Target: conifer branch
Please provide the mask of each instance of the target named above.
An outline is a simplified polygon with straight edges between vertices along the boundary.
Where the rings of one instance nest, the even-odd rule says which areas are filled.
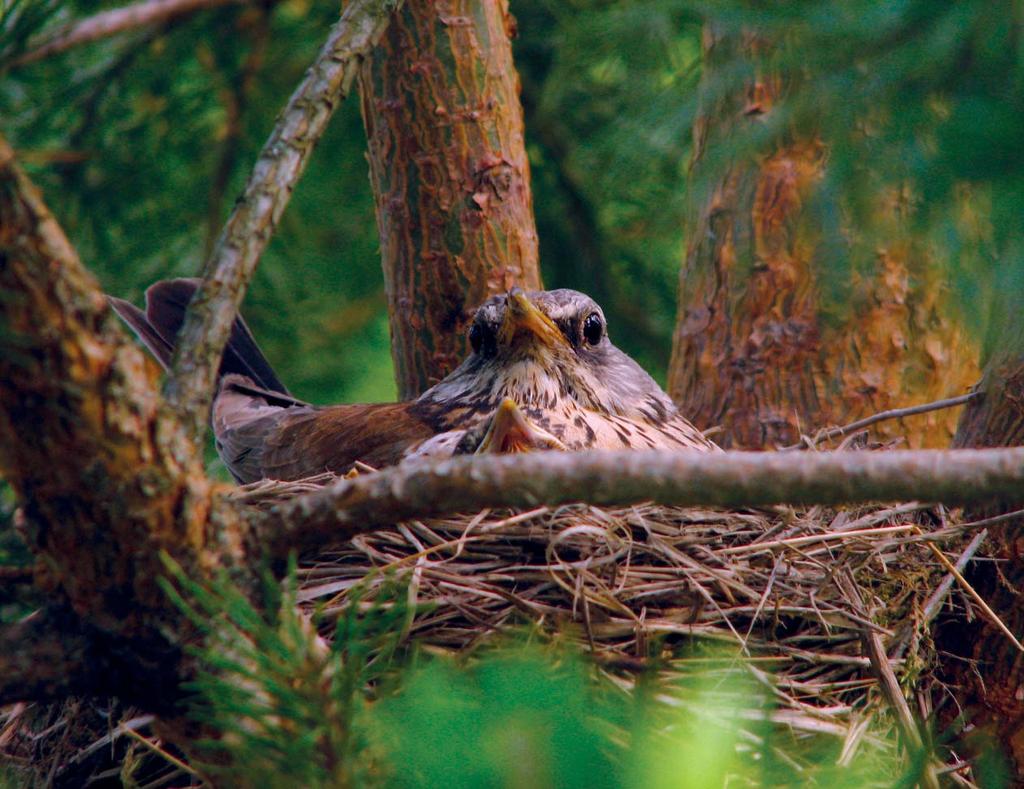
[[[284,556],[293,548],[304,549],[410,519],[476,511],[488,507],[530,507],[583,501],[598,505],[625,505],[647,501],[665,505],[742,507],[775,504],[831,504],[913,500],[959,504],[1024,501],[1024,447],[1015,449],[808,453],[804,454],[729,452],[715,454],[650,451],[547,452],[524,455],[456,458],[436,464],[410,464],[338,482],[271,509],[256,527],[260,544],[271,545],[274,554]]]
[[[294,188],[337,105],[347,96],[360,64],[380,38],[400,0],[353,0],[333,27],[318,56],[282,112],[255,165],[243,193],[221,233],[204,268],[203,283],[189,308],[163,394],[178,411],[197,440],[204,434],[219,361],[232,324],[257,263],[275,229]]]
[[[206,9],[234,3],[242,3],[247,0],[143,0],[140,2],[102,12],[78,21],[55,32],[51,36],[14,59],[11,66],[20,66],[32,63],[73,48],[135,28],[166,22],[174,18]]]

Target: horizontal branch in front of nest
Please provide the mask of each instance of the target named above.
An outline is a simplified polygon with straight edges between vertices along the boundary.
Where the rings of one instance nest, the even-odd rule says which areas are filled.
[[[264,511],[259,525],[277,554],[286,547],[317,549],[318,560],[304,570],[302,602],[327,615],[349,605],[348,591],[358,585],[360,605],[371,605],[385,578],[398,574],[409,581],[410,599],[419,605],[404,634],[430,649],[463,650],[524,623],[579,640],[625,688],[638,667],[655,666],[666,682],[692,673],[695,662],[711,666],[695,645],[710,643],[728,647],[776,700],[772,715],[799,734],[853,736],[868,710],[885,709],[878,692],[879,661],[884,653],[890,674],[924,689],[930,664],[930,623],[942,608],[976,616],[978,608],[935,555],[940,545],[961,569],[979,548],[975,539],[961,558],[960,544],[974,526],[948,521],[945,510],[928,502],[1013,502],[1024,496],[1024,449],[995,450],[772,453],[555,452],[506,457],[460,458],[428,466],[408,465],[340,480],[332,475],[291,483],[265,482],[236,492],[237,499]],[[820,505],[910,500],[919,502],[836,511]],[[815,505],[757,510],[735,508],[789,502]],[[868,657],[862,645],[871,642],[882,650]],[[920,525],[929,521],[938,527],[922,533]],[[840,577],[854,580],[853,588],[836,582]],[[709,505],[727,509],[683,509]]]
[[[477,511],[487,507],[529,507],[584,502],[608,507],[649,501],[663,505],[741,507],[774,504],[830,505],[890,501],[930,501],[949,505],[1017,502],[1024,499],[1024,448],[1007,449],[797,453],[620,451],[544,452],[508,456],[460,457],[436,463],[412,463],[336,481],[314,490],[305,482],[263,485],[261,493],[241,494],[240,499],[265,504],[268,513],[253,525],[260,543],[273,555],[286,556],[292,549],[309,549],[406,520]],[[288,500],[289,485],[294,493],[304,494]]]

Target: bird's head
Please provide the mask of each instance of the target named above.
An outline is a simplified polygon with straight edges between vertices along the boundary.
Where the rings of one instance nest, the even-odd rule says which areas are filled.
[[[505,294],[493,296],[480,306],[468,331],[472,352],[454,372],[422,396],[425,400],[468,406],[483,412],[494,408],[507,397],[526,409],[554,409],[561,398],[570,398],[583,408],[623,416],[661,416],[675,408],[668,397],[638,364],[610,342],[604,313],[595,301],[581,292],[566,289],[526,292],[516,288]]]

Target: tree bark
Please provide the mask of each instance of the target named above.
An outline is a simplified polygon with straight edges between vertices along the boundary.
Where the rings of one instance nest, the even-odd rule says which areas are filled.
[[[716,184],[709,194],[692,190],[686,233],[688,247],[680,278],[678,318],[669,375],[669,392],[700,428],[722,427],[715,439],[725,447],[764,448],[795,443],[802,433],[853,420],[881,410],[963,394],[977,378],[977,349],[960,326],[941,270],[913,240],[901,215],[904,195],[889,195],[877,203],[890,243],[877,249],[873,273],[851,273],[847,303],[825,309],[824,274],[829,263],[820,227],[805,206],[825,171],[826,151],[815,139],[792,140],[765,157],[748,156],[723,163],[723,152],[734,138],[769,117],[782,89],[770,75],[758,75],[744,92],[721,95],[721,67],[764,43],[752,38],[741,43],[706,32],[702,114],[694,128],[693,185]],[[886,425],[881,437],[906,437],[912,447],[949,445],[957,413],[946,411]]]
[[[467,353],[466,328],[476,307],[489,296],[518,285],[528,289],[540,289],[538,253],[517,76],[512,60],[510,39],[515,25],[504,0],[412,0],[394,17],[382,41],[360,72],[363,118],[367,130],[371,179],[375,196],[390,317],[393,356],[400,398],[414,397],[449,373]]]
[[[0,370],[0,473],[23,501],[29,546],[37,558],[36,584],[49,594],[53,616],[65,622],[72,611],[78,625],[60,629],[67,637],[47,647],[33,624],[12,627],[12,634],[33,633],[42,653],[9,650],[14,665],[45,672],[23,676],[22,693],[52,691],[56,677],[42,664],[64,654],[60,666],[78,665],[84,672],[64,681],[71,688],[109,688],[120,681],[126,697],[156,709],[175,702],[174,690],[188,669],[181,651],[192,631],[184,616],[171,608],[156,579],[165,575],[162,556],[171,555],[191,577],[202,578],[224,570],[234,571],[240,583],[255,588],[254,560],[260,550],[251,540],[242,510],[205,478],[202,458],[182,425],[162,404],[155,383],[157,369],[127,337],[111,315],[105,299],[33,187],[15,163],[9,145],[0,138]],[[6,691],[18,692],[8,681]]]
[[[1024,659],[1000,630],[985,618],[971,620],[961,615],[942,618],[937,636],[943,679],[949,683],[968,712],[968,721],[995,738],[1011,761],[1017,784],[1024,782]],[[965,408],[953,443],[957,447],[1006,447],[1024,445],[1024,334],[1019,320],[1015,331],[1005,332],[1002,347],[990,358],[978,388],[981,395]],[[1014,634],[1024,634],[1024,613],[1019,596],[1024,585],[1024,519],[1015,518],[989,531],[988,555],[997,560],[972,564],[967,578]],[[972,515],[994,516],[1004,509],[991,505],[974,508]]]
[[[1019,352],[1024,346],[1024,331],[1009,332],[1001,348],[991,358],[977,387],[980,396],[970,403],[961,416],[953,443],[954,447],[974,447],[1019,446],[1024,444],[1024,356]]]

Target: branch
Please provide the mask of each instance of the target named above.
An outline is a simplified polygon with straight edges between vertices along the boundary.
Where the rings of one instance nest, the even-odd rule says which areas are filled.
[[[0,137],[0,183],[11,195],[10,208],[5,204],[0,204],[0,217],[9,222],[17,221],[23,224],[18,237],[28,235],[42,257],[77,268],[81,265],[77,255],[61,228],[44,203],[40,194],[17,165],[15,154],[6,139]]]
[[[322,49],[283,111],[262,150],[243,193],[224,228],[204,269],[202,285],[189,309],[164,390],[168,402],[177,409],[195,439],[203,438],[219,361],[249,280],[315,147],[338,103],[347,96],[360,63],[384,32],[392,12],[401,4],[401,0],[353,0],[333,27]]]
[[[783,447],[780,451],[791,451],[801,449],[805,447],[814,448],[818,443],[847,435],[851,433],[890,419],[898,419],[942,409],[960,406],[980,397],[981,393],[976,390],[962,395],[927,403],[901,408],[886,410],[839,427],[832,428],[821,432],[812,438],[804,437],[799,443]]]
[[[493,457],[461,457],[430,465],[412,464],[337,482],[328,487],[275,507],[255,525],[259,541],[281,557],[293,548],[305,549],[406,520],[497,507],[530,507],[583,501],[599,505],[626,505],[649,500],[662,505],[743,507],[781,503],[832,504],[916,499],[953,505],[996,501],[1024,501],[1024,449],[808,453],[804,454],[729,452],[714,454],[648,451],[593,451],[574,453],[555,452]]]
[[[75,615],[60,608],[36,612],[20,622],[0,626],[0,696],[0,706],[19,701],[50,701],[63,698],[72,693],[90,690],[96,673],[91,655],[91,640],[82,632],[80,622]]]
[[[219,562],[245,564],[249,558],[231,554],[231,548],[243,545],[247,529],[236,506],[223,501],[205,475],[200,454],[180,426],[163,408],[154,384],[155,370],[113,318],[97,282],[89,275],[37,191],[17,165],[10,145],[0,136],[0,472],[24,505],[27,545],[47,566],[47,577],[82,620],[110,634],[136,638],[143,632],[161,644],[169,632],[165,596],[153,580],[164,571],[160,552],[166,551],[198,578]]]
[[[77,46],[115,35],[130,29],[165,22],[177,17],[205,9],[233,3],[242,3],[246,0],[144,0],[131,5],[102,12],[61,29],[46,40],[14,59],[11,65],[15,67],[35,62]]]

